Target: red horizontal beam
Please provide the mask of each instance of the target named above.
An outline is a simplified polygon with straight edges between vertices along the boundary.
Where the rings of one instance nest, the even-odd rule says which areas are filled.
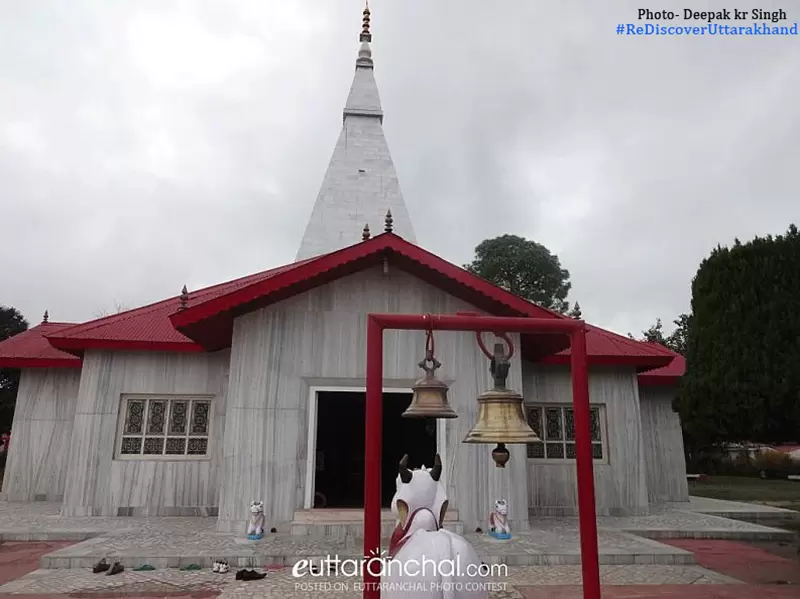
[[[476,315],[424,315],[402,314],[370,314],[369,319],[373,320],[381,329],[423,330],[427,329],[436,330],[490,332],[542,333],[569,335],[586,327],[583,320],[546,318],[518,317],[499,317]]]

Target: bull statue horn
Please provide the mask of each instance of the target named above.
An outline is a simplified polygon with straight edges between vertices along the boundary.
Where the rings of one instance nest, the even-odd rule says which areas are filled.
[[[434,467],[429,471],[431,476],[433,480],[438,482],[440,478],[442,471],[442,464],[440,456],[436,454],[434,463]]]
[[[412,472],[408,468],[408,456],[409,455],[405,454],[399,463],[399,474],[403,483],[409,483],[412,478]]]

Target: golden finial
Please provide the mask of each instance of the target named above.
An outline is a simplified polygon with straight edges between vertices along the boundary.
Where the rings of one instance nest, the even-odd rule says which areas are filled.
[[[360,36],[360,42],[372,42],[372,37],[370,31],[370,12],[367,0],[365,3],[365,7],[363,11],[362,24],[362,30]]]
[[[393,218],[390,210],[387,210],[387,211],[385,219],[385,232],[388,233],[392,233],[393,231]]]
[[[179,310],[185,310],[188,306],[189,296],[187,287],[184,284],[180,297],[180,305]]]
[[[365,224],[365,225],[362,232],[362,241],[366,241],[370,239],[371,235],[368,224]]]

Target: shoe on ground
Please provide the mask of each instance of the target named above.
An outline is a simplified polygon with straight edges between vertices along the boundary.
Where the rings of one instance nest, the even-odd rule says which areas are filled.
[[[221,561],[219,565],[219,569],[218,572],[221,573],[225,573],[229,572],[229,566],[227,562],[228,561]]]
[[[104,557],[92,568],[93,573],[100,573],[109,570],[110,566]]]
[[[243,569],[236,572],[236,580],[249,581],[258,580],[262,579],[266,577],[266,573],[259,573],[254,570],[250,569],[250,570]]]
[[[124,566],[121,565],[120,562],[114,562],[110,569],[107,573],[107,575],[113,575],[118,574],[124,571]]]
[[[216,573],[220,571],[221,562],[217,560],[213,561],[212,572],[214,572]]]

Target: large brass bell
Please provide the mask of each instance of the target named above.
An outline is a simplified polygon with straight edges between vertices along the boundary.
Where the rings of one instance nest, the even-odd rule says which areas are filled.
[[[542,441],[527,423],[523,409],[523,397],[505,386],[511,362],[504,355],[502,343],[495,346],[490,369],[494,379],[494,388],[486,391],[478,397],[479,411],[477,423],[464,439],[463,443],[497,443],[498,445],[491,454],[498,467],[504,467],[509,458],[509,454],[504,444],[524,444]]]
[[[435,377],[435,372],[442,364],[432,355],[432,351],[428,351],[426,357],[418,365],[425,371],[425,376],[417,381],[412,387],[413,393],[412,400],[409,406],[402,416],[406,418],[458,418],[457,414],[450,405],[447,398],[448,386]]]

